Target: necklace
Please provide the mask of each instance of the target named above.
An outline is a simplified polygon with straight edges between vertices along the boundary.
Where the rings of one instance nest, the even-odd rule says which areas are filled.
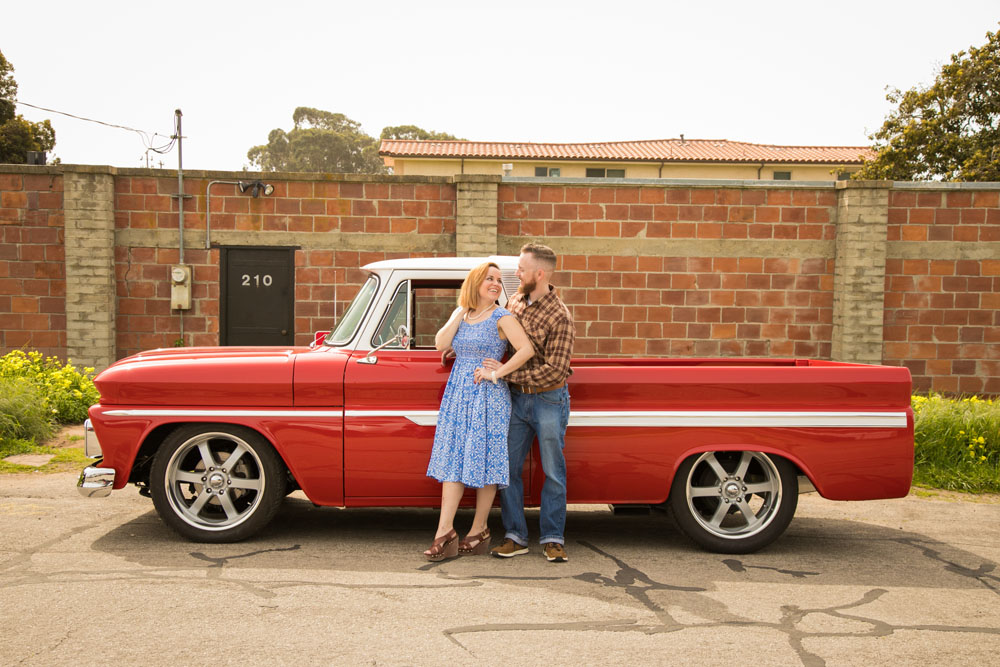
[[[470,324],[482,320],[485,316],[493,311],[495,307],[490,307],[482,313],[474,316],[466,315],[466,322]]]

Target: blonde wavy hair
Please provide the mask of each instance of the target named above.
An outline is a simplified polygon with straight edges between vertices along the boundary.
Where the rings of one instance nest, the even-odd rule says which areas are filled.
[[[475,310],[479,304],[479,287],[485,279],[488,274],[490,268],[495,268],[500,271],[500,267],[494,262],[486,262],[471,269],[464,281],[461,287],[457,302],[460,307]]]

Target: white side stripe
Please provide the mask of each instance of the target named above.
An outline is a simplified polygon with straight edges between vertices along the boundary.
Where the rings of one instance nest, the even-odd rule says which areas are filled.
[[[435,410],[424,411],[416,410],[347,410],[344,417],[351,418],[368,418],[391,417],[400,417],[409,419],[413,423],[424,426],[436,426],[438,417],[439,411]]]
[[[907,424],[906,412],[794,412],[728,411],[577,411],[570,414],[569,426],[588,427],[813,427],[836,428],[905,428]],[[348,410],[345,417],[352,418],[403,417],[418,425],[433,426],[437,423],[438,411],[382,411]]]
[[[766,411],[577,411],[570,414],[569,426],[582,427],[795,427],[848,428],[906,428],[908,415],[904,412],[788,412]],[[118,417],[192,417],[337,418],[343,416],[349,419],[404,418],[420,426],[436,426],[439,410],[251,410],[120,409],[106,411],[104,415]]]
[[[258,410],[250,409],[246,410],[170,409],[118,409],[102,413],[108,416],[146,416],[187,417],[284,417],[288,418],[301,417],[341,417],[343,413],[342,409],[326,410]]]

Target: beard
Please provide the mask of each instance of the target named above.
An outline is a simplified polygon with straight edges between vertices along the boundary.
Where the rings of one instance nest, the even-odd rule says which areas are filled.
[[[519,293],[526,296],[531,294],[535,290],[537,286],[537,281],[532,281],[530,282],[525,282],[520,285],[518,289]]]

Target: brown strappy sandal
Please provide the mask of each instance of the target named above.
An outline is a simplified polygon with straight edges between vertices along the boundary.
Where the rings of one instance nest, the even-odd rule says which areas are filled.
[[[489,547],[490,536],[490,530],[487,528],[477,535],[469,535],[459,543],[458,550],[461,555],[481,555],[486,554]]]
[[[424,554],[428,561],[440,561],[445,559],[454,557],[458,555],[458,536],[453,528],[450,532],[435,539],[432,544],[430,549],[424,552]]]

